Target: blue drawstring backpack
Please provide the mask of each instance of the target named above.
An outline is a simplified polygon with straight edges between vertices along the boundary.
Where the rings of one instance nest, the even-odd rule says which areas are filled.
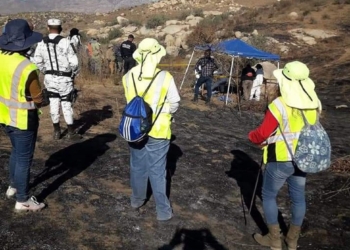
[[[301,131],[299,137],[297,147],[293,156],[292,150],[287,141],[280,127],[281,134],[287,146],[287,148],[292,157],[294,164],[302,171],[306,173],[316,173],[325,170],[329,168],[331,164],[331,144],[328,135],[319,121],[319,117],[317,113],[317,122],[313,125],[309,124],[303,112],[301,110],[302,117],[304,122],[304,126]]]
[[[157,73],[149,84],[142,96],[139,96],[136,87],[133,73],[132,76],[133,84],[136,95],[125,107],[124,109],[119,127],[119,133],[126,141],[131,142],[137,142],[143,140],[151,130],[154,123],[153,121],[153,113],[152,109],[148,103],[144,99],[153,82],[161,71],[157,72]],[[159,112],[155,120],[158,118]]]

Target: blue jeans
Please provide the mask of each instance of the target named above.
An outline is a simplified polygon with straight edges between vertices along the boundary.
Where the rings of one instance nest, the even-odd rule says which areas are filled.
[[[172,218],[172,209],[168,198],[166,195],[166,169],[167,155],[169,148],[170,140],[149,138],[145,144],[141,146],[130,144],[130,156],[131,176],[130,178],[132,191],[131,200],[131,207],[137,208],[143,205],[146,199],[148,179],[149,179],[156,205],[157,219],[160,220],[166,220]]]
[[[208,76],[207,77],[203,76],[200,76],[200,77],[197,81],[195,85],[195,96],[198,96],[199,94],[199,87],[204,83],[206,84],[207,94],[207,98],[210,99],[212,94],[212,87],[211,89],[212,82],[212,78]]]
[[[291,215],[292,213],[291,224],[297,226],[301,226],[303,222],[306,213],[305,190],[306,179],[305,174],[297,174],[293,165],[292,162],[271,162],[266,164],[263,181],[263,188],[262,192],[263,200],[263,208],[267,224],[272,225],[278,224],[278,209],[276,199],[278,193],[282,186],[287,182],[289,190],[289,194],[291,201]]]
[[[5,129],[6,132],[10,138],[12,146],[12,150],[10,158],[9,166],[10,182],[10,186],[17,189],[16,198],[17,202],[24,202],[28,200],[29,196],[29,190],[30,168],[31,167],[34,153],[37,136],[37,129],[32,131],[24,130],[20,130],[16,128],[10,126],[6,126]]]

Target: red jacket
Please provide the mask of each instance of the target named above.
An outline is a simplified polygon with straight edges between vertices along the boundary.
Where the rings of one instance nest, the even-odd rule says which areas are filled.
[[[279,125],[277,120],[276,119],[268,109],[262,123],[259,127],[254,130],[251,131],[248,136],[250,141],[255,144],[260,145],[264,144],[265,141],[275,132]]]

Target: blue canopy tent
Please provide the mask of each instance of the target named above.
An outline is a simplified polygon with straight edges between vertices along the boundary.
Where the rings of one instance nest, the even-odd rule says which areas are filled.
[[[192,54],[188,65],[186,69],[184,77],[181,84],[180,89],[181,90],[184,81],[189,67],[190,65],[195,51],[211,49],[214,52],[219,53],[226,54],[232,57],[228,89],[226,97],[226,105],[227,103],[228,97],[231,81],[234,62],[234,58],[237,57],[252,58],[264,60],[280,61],[280,56],[263,51],[256,48],[246,43],[239,39],[233,39],[231,40],[226,40],[214,45],[201,45],[195,46],[194,50]]]

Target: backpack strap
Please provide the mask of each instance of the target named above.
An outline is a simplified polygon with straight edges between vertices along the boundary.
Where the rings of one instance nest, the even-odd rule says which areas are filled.
[[[59,43],[64,37],[59,35],[54,38],[55,39],[51,39],[48,37],[44,37],[43,40],[46,45],[50,62],[51,68],[51,70],[47,70],[46,69],[45,74],[50,74],[58,76],[72,77],[72,72],[63,72],[59,70],[59,67],[57,53],[56,47]],[[49,43],[53,44],[55,60],[56,60],[56,70],[54,69],[52,60],[52,56],[50,52],[49,45]]]
[[[49,48],[49,43],[52,43],[54,46],[54,52],[55,56],[56,64],[57,69],[55,70],[59,71],[59,67],[57,53],[56,47],[57,45],[63,37],[59,35],[54,38],[55,39],[50,39],[48,36],[43,38],[43,40],[46,45],[48,53],[51,66],[51,69],[54,70],[52,61],[51,56],[51,54]]]
[[[141,97],[142,98],[144,98],[151,86],[154,81],[158,75],[162,70],[158,71],[154,77],[152,79],[145,91]],[[138,92],[137,91],[135,82],[133,73],[132,72],[132,77],[134,89],[137,96],[138,96]]]
[[[282,137],[286,145],[287,149],[289,152],[292,158],[293,163],[294,161],[294,155],[291,148],[290,147],[284,134],[283,133],[283,132],[281,128],[279,123],[278,127],[280,131]]]
[[[311,125],[307,120],[303,111],[304,110],[301,110],[301,114],[303,119],[304,124],[307,125]],[[316,112],[316,123],[320,122],[319,121],[319,115],[317,111]]]

